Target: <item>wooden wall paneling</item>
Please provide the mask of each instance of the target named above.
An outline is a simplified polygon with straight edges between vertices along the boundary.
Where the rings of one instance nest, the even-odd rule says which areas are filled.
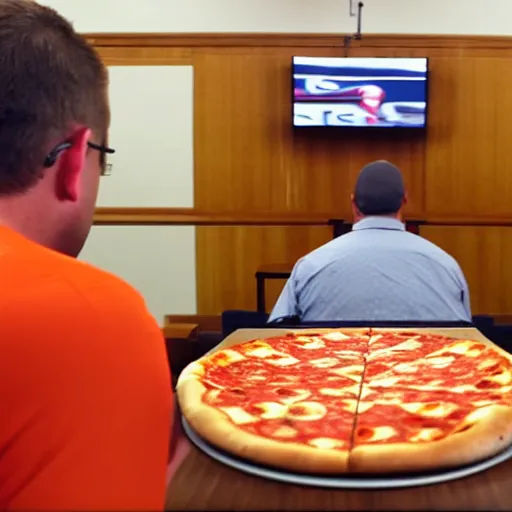
[[[311,54],[338,56],[343,55],[340,48],[323,49],[281,48],[271,51],[237,48],[236,51],[218,50],[196,54],[194,60],[196,73],[195,100],[195,142],[196,146],[195,177],[195,204],[197,208],[232,210],[300,211],[313,213],[329,211],[332,217],[345,217],[350,215],[350,196],[357,173],[364,164],[374,159],[390,159],[403,168],[410,194],[409,215],[421,216],[423,210],[424,136],[405,137],[397,135],[353,134],[341,131],[314,133],[292,129],[291,80],[291,59],[293,55]]]
[[[491,54],[486,57],[443,57],[432,60],[432,78],[430,90],[430,118],[426,159],[426,217],[468,216],[475,218],[486,216],[512,218],[512,175],[510,171],[512,164],[510,117],[512,113],[512,95],[507,93],[512,79],[512,69],[509,58],[499,57]]]
[[[295,208],[291,182],[292,169],[290,155],[291,132],[284,111],[290,109],[288,97],[291,85],[281,59],[271,55],[260,55],[257,50],[250,49],[246,51],[226,54],[205,52],[195,56],[196,83],[195,90],[195,142],[196,152],[195,175],[195,205],[199,208],[213,210],[293,211]]]
[[[377,137],[373,136],[365,140],[352,135],[333,132],[313,138],[305,134],[297,134],[295,140],[295,161],[296,169],[302,169],[302,174],[307,177],[301,191],[304,211],[329,210],[332,217],[350,218],[351,214],[350,197],[360,170],[366,164],[374,160],[383,159],[391,161],[403,171],[409,198],[407,213],[410,217],[422,218],[424,210],[424,141],[421,135],[402,138],[395,134],[381,134]]]
[[[197,273],[197,290],[198,314],[218,314],[227,309],[256,309],[256,288],[255,271],[261,264],[294,263],[299,258],[332,238],[332,232],[330,226],[252,226],[248,227],[212,226],[204,227],[196,227]],[[285,281],[268,281],[266,299],[268,308],[272,307]]]
[[[450,253],[457,260],[464,272],[469,285],[473,314],[505,315],[512,313],[512,267],[509,262],[512,261],[512,227],[468,226],[423,226],[420,234]]]

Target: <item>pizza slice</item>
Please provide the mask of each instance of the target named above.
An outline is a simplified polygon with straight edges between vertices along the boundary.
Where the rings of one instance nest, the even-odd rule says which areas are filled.
[[[400,360],[390,365],[388,369],[384,370],[379,360],[368,360],[365,375],[365,381],[370,387],[377,388],[408,387],[419,390],[434,391],[450,390],[460,393],[477,392],[491,390],[504,396],[512,394],[512,363],[510,357],[483,343],[471,340],[451,340],[446,345],[431,352],[420,358],[407,361]]]
[[[362,398],[359,403],[350,462],[351,471],[359,473],[392,473],[435,470],[472,463],[498,453],[512,442],[512,407],[492,401],[486,405],[479,405],[475,398],[447,391],[421,391],[409,389],[376,390],[363,386]]]
[[[307,472],[326,473],[342,473],[348,471],[349,453],[364,369],[364,352],[366,348],[358,334],[353,338],[343,333],[332,336],[313,336],[299,335],[256,340],[221,350],[190,365],[182,373],[178,381],[177,392],[183,413],[194,430],[207,441],[238,456],[267,465]]]
[[[380,331],[374,329],[371,337],[369,341],[367,360],[369,364],[366,370],[368,378],[373,378],[380,374],[384,374],[396,365],[410,362],[414,362],[435,351],[441,349],[450,342],[450,339],[443,336],[436,337],[409,331]]]

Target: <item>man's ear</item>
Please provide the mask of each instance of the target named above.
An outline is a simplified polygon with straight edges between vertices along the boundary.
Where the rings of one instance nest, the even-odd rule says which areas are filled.
[[[403,202],[403,206],[407,205],[408,203],[408,196],[407,192],[404,193]]]
[[[91,135],[91,130],[87,128],[79,128],[74,131],[71,136],[67,138],[71,146],[60,154],[56,163],[57,167],[56,176],[56,192],[59,199],[66,201],[76,202],[80,194],[81,179],[82,173],[86,165],[86,159],[88,147],[88,142]]]

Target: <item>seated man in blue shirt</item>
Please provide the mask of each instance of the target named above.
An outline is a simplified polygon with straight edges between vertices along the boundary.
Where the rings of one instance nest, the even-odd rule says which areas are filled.
[[[300,259],[296,264],[268,320],[273,321],[286,317],[297,316],[304,322],[346,321],[471,321],[469,290],[463,273],[457,262],[439,247],[419,236],[406,232],[401,213],[406,200],[405,188],[400,170],[389,162],[379,161],[366,165],[359,175],[352,198],[354,224],[352,232],[333,240]]]

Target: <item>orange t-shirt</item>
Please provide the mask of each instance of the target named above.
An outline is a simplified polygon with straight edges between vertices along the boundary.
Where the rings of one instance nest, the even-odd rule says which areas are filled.
[[[167,458],[173,409],[171,382],[163,337],[157,324],[148,312],[140,295],[120,279],[84,263],[37,245],[5,227],[0,229],[0,510],[160,510],[164,508]]]

